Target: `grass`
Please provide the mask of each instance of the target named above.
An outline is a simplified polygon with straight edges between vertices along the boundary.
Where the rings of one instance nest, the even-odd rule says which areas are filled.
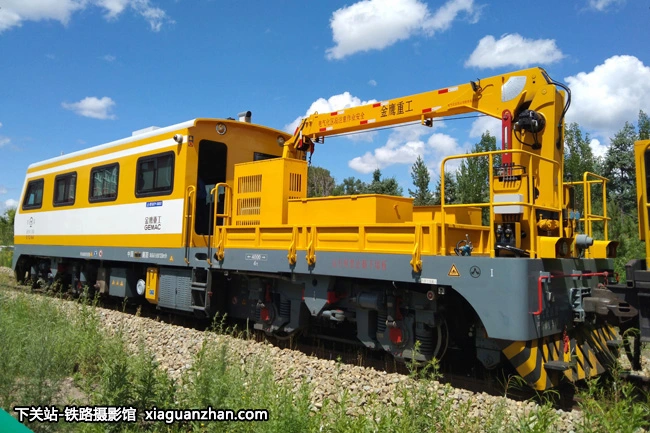
[[[133,330],[121,329],[109,334],[101,325],[98,309],[90,302],[81,302],[75,314],[69,314],[53,299],[0,291],[0,405],[11,414],[15,405],[62,405],[71,404],[106,406],[115,405],[136,407],[139,413],[153,407],[162,408],[269,409],[269,422],[176,422],[171,424],[139,421],[134,424],[92,424],[88,423],[28,424],[34,431],[123,432],[138,431],[161,432],[377,432],[381,431],[404,432],[534,432],[557,431],[562,422],[550,402],[517,412],[504,400],[497,401],[488,411],[477,409],[476,402],[450,387],[437,382],[438,370],[435,363],[411,371],[412,379],[399,382],[392,396],[393,404],[385,404],[377,394],[366,394],[364,404],[357,403],[360,396],[349,391],[346,383],[339,378],[332,397],[323,401],[322,407],[316,408],[312,401],[313,388],[306,380],[298,381],[276,377],[270,353],[243,358],[229,346],[226,339],[205,338],[200,349],[179,381],[174,381],[160,367],[142,339],[136,350],[129,350],[125,336]],[[608,431],[637,431],[650,427],[647,401],[640,401],[629,383],[591,381],[581,397],[582,422],[572,427],[577,432]],[[223,321],[217,321],[214,328],[223,331]]]

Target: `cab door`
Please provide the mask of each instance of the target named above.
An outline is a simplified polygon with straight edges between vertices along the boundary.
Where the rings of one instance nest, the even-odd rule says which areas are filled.
[[[222,217],[214,221],[215,209],[215,197],[217,200],[217,214],[223,213],[222,207],[225,200],[219,198],[224,192],[218,189],[216,195],[211,194],[216,185],[226,181],[227,154],[227,147],[225,143],[204,139],[199,142],[197,168],[196,190],[194,204],[193,244],[197,247],[208,247],[210,238],[214,235],[214,226],[223,224]]]

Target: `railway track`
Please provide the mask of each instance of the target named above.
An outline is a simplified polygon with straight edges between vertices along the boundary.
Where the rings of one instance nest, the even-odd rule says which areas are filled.
[[[512,400],[542,402],[548,400],[552,401],[555,408],[567,411],[579,410],[578,388],[571,384],[567,384],[551,393],[541,394],[524,385],[519,384],[512,372],[499,368],[488,372],[477,364],[469,365],[465,362],[458,362],[463,354],[456,354],[452,359],[440,364],[435,376],[438,382],[474,393],[482,393],[492,396],[501,397],[505,396]],[[340,341],[319,339],[308,335],[302,335],[289,339],[280,339],[267,335],[260,331],[253,331],[243,338],[253,338],[257,341],[266,341],[282,349],[290,349],[324,360],[334,360],[346,364],[403,375],[412,375],[417,367],[398,362],[390,355],[382,351],[372,351],[362,346]],[[120,299],[108,297],[100,297],[96,306],[125,314],[134,315],[203,332],[212,328],[214,324],[208,320],[180,314],[157,310],[154,305],[148,303],[124,302]],[[0,289],[42,296],[49,296],[71,302],[77,302],[79,294],[47,291],[43,289],[34,289],[27,285],[19,286],[11,278],[0,279]],[[650,386],[650,378],[624,373],[621,378],[631,381],[646,391]],[[247,324],[233,319],[222,322],[223,330],[247,329]],[[234,332],[229,335],[237,336],[238,333]]]

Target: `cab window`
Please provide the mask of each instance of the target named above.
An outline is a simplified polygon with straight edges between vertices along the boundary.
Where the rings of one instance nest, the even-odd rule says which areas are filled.
[[[28,183],[22,206],[23,211],[24,210],[41,208],[42,202],[44,183],[44,179],[36,179],[38,180],[33,180]]]
[[[174,152],[168,152],[166,153],[139,158],[137,163],[136,184],[136,197],[172,194],[173,188]]]
[[[76,185],[77,174],[75,173],[70,173],[56,176],[55,180],[53,206],[60,206],[73,205],[75,201]]]

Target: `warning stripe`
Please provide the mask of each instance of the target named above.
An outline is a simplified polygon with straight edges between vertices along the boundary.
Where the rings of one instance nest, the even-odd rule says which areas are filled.
[[[367,119],[369,120],[364,120],[360,121],[360,125],[370,124],[375,123],[375,119]]]
[[[458,90],[458,89],[457,85],[456,87],[452,87],[444,89],[438,90],[438,94],[443,94],[456,91]]]
[[[519,375],[525,379],[530,386],[538,390],[544,390],[559,384],[560,378],[564,377],[572,382],[596,376],[605,372],[615,361],[615,355],[606,344],[607,340],[618,337],[617,331],[607,324],[596,328],[584,326],[576,331],[570,342],[570,352],[565,354],[563,336],[560,332],[548,337],[527,341],[514,341],[503,349],[503,353],[517,371]],[[560,361],[569,362],[572,367],[562,372],[545,369],[544,364],[552,361]]]
[[[382,106],[388,105],[389,101],[382,101],[380,102],[375,103],[371,106],[374,108]]]
[[[319,130],[319,132],[323,132],[333,130],[333,127],[331,126],[323,128],[321,128]]]
[[[335,116],[337,115],[344,114],[344,111],[346,110],[338,110],[340,111],[332,112],[330,114],[331,116]]]

